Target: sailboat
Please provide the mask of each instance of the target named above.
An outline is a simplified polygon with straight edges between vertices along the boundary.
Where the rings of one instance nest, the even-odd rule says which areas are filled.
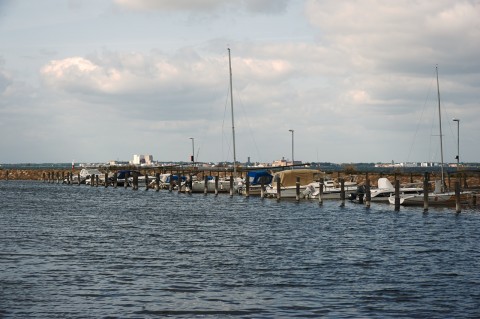
[[[441,118],[441,111],[440,94],[438,72],[438,66],[436,67],[437,92],[439,123],[440,144],[441,164],[441,181],[435,181],[435,190],[427,195],[429,205],[455,206],[456,202],[456,196],[455,192],[445,190],[444,173],[443,148],[442,123]],[[400,193],[400,205],[423,205],[425,200],[424,194],[414,194]],[[460,191],[460,200],[463,204],[467,202],[472,192],[464,191]],[[395,204],[395,195],[393,193],[389,198],[390,204]]]
[[[233,150],[233,175],[234,181],[233,190],[231,190],[230,187],[230,181],[226,179],[221,179],[219,182],[219,190],[232,193],[232,191],[234,190],[237,191],[242,183],[243,182],[241,178],[237,178],[236,153],[235,133],[234,118],[233,95],[233,80],[231,58],[231,53],[230,48],[228,48],[229,68],[229,75],[230,95],[231,117],[232,128]],[[192,183],[192,192],[204,192],[205,186],[205,180],[197,180]],[[207,182],[207,192],[214,192],[215,188],[214,179],[209,179]]]

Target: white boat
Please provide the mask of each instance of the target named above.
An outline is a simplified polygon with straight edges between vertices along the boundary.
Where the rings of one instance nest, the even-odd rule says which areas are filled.
[[[277,198],[277,181],[280,181],[280,198],[296,198],[296,185],[297,177],[300,178],[300,197],[303,198],[305,197],[305,190],[309,184],[319,180],[326,174],[320,170],[308,169],[293,169],[276,172],[273,176],[273,182],[266,187],[265,194],[266,197],[270,197]]]
[[[436,181],[435,191],[427,194],[428,205],[431,206],[454,206],[456,203],[456,197],[455,192],[445,192],[441,190],[442,188],[441,181]],[[425,199],[423,192],[421,193],[410,193],[400,192],[399,201],[400,205],[424,205]],[[467,192],[463,191],[465,192],[460,192],[460,202],[463,204],[467,204],[471,196],[471,192]],[[395,204],[395,194],[392,194],[388,199],[391,204]]]
[[[204,193],[205,191],[205,180],[195,180],[193,181],[192,182],[192,192],[195,193]],[[230,179],[220,178],[219,177],[218,184],[218,192],[230,192]],[[215,191],[215,179],[211,177],[210,176],[207,180],[207,192],[210,193],[214,193]],[[236,189],[238,184],[241,180],[242,179],[236,178],[234,181],[234,189]]]
[[[98,176],[99,178],[99,183],[104,183],[105,179],[105,174],[99,171],[98,169],[94,168],[85,168],[80,171],[79,176],[80,174],[80,183],[84,183],[87,185],[91,185],[92,181],[91,182],[92,176]],[[74,176],[74,183],[76,182]],[[77,178],[78,180],[78,175]]]
[[[456,201],[455,192],[449,192],[445,191],[444,167],[443,154],[443,145],[441,113],[440,95],[438,75],[438,67],[436,67],[437,92],[438,102],[439,133],[440,139],[441,168],[441,180],[435,182],[435,191],[427,194],[428,205],[441,205],[446,206],[455,205]],[[423,205],[425,200],[424,194],[409,194],[402,193],[399,197],[401,205]],[[460,194],[460,202],[467,202],[471,195],[471,192],[461,191]],[[391,204],[395,204],[395,196],[390,196],[389,201]]]
[[[376,188],[371,188],[370,192],[371,194],[371,202],[388,202],[390,196],[395,194],[395,188],[390,181],[386,178],[383,177],[378,179],[377,186]],[[400,187],[400,193],[412,195],[419,194],[423,193],[423,187],[417,187],[409,184]],[[358,187],[356,193],[350,193],[350,200],[363,200],[366,193],[365,185],[361,185],[363,186]]]
[[[340,183],[332,179],[326,179],[323,184],[323,190],[322,199],[340,199],[341,195],[341,187]],[[318,199],[320,192],[320,182],[315,182],[308,184],[303,193],[306,198],[314,199]],[[349,180],[344,182],[344,190],[346,194],[353,191],[356,191],[358,186],[357,182],[353,180]]]

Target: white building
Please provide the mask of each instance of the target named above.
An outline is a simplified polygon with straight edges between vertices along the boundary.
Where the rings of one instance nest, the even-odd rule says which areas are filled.
[[[133,159],[132,164],[136,165],[140,165],[144,164],[148,165],[153,164],[153,156],[151,155],[135,155],[137,154],[133,155]]]

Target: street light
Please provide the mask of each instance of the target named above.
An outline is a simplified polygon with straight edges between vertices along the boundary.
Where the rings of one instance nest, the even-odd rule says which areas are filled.
[[[457,171],[459,168],[459,127],[460,119],[454,118],[453,121],[456,122],[457,122],[457,157],[456,155],[457,163]]]
[[[289,129],[289,132],[293,133],[292,134],[292,165],[294,165],[294,131],[293,129]]]
[[[192,137],[188,138],[192,140],[192,152],[191,159],[192,165],[193,167],[195,166],[194,155],[195,155],[194,148],[195,150],[194,145],[194,138]]]

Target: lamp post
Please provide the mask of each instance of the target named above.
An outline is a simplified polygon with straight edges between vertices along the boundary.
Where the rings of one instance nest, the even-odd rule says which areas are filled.
[[[453,121],[456,122],[457,122],[457,153],[456,157],[457,161],[457,171],[459,168],[459,127],[460,119],[454,118]]]
[[[192,140],[192,154],[191,158],[192,166],[195,167],[195,160],[194,158],[195,154],[194,149],[195,151],[194,144],[194,138],[192,137],[188,138]]]
[[[288,131],[291,132],[292,136],[292,165],[294,165],[294,131],[295,130],[291,129]]]

